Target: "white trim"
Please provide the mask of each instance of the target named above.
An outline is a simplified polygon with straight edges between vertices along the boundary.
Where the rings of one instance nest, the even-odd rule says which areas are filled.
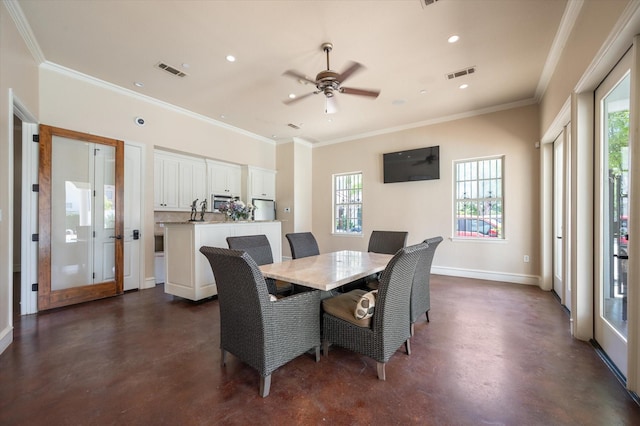
[[[139,167],[141,171],[140,182],[140,194],[145,194],[146,180],[144,176],[144,172],[146,169],[147,157],[146,152],[147,144],[126,140],[124,142],[125,148],[127,145],[136,147],[140,149],[141,154]],[[138,279],[139,288],[147,288],[141,286],[145,285],[145,247],[143,234],[141,235],[139,253],[141,266]],[[141,234],[144,229],[146,224],[145,217],[145,206],[146,208],[145,199],[147,197],[141,196],[140,207],[140,226]]]
[[[2,353],[9,347],[13,340],[13,327],[9,324],[0,334],[0,354]]]
[[[41,64],[45,61],[45,57],[28,22],[17,0],[3,0],[3,2],[19,32],[37,64]]]
[[[536,99],[532,98],[523,100],[489,107],[437,118],[395,127],[383,129],[365,133],[327,141],[313,144],[313,148],[315,148],[354,140],[412,129],[467,118],[531,105],[537,104]]]
[[[541,100],[555,71],[557,64],[561,57],[572,30],[584,3],[584,0],[572,0],[567,3],[557,32],[549,52],[535,92],[535,97],[538,102]]]
[[[569,96],[552,122],[548,128],[545,132],[541,140],[541,144],[553,143],[564,129],[570,121],[571,113],[571,97]]]
[[[459,268],[433,266],[431,270],[432,274],[451,276],[470,278],[476,279],[527,285],[532,285],[539,286],[540,281],[540,277],[533,275],[517,274],[493,271],[488,271]]]
[[[145,278],[143,283],[140,289],[146,289],[155,288],[156,284],[155,281],[155,277],[147,277],[149,278]]]
[[[172,112],[178,113],[207,123],[251,138],[272,145],[277,144],[272,140],[264,137],[210,118],[206,116],[169,103],[108,82],[49,61],[46,61],[40,65],[40,69],[48,70],[113,92],[159,106]]]
[[[636,1],[631,1],[621,15],[605,41],[585,71],[575,87],[577,93],[593,91],[606,76],[613,67],[629,48],[631,47],[635,33],[635,29],[640,25],[640,2]]]

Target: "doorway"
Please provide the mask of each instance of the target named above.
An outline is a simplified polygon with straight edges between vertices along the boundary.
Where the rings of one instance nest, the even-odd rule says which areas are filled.
[[[629,217],[629,175],[631,165],[629,161],[629,136],[631,65],[631,53],[628,52],[600,85],[596,91],[595,106],[596,139],[595,162],[596,169],[595,228],[594,236],[596,261],[594,263],[596,285],[595,322],[595,338],[623,376],[627,376],[627,290],[627,271],[628,267],[627,244],[628,239],[627,224]]]

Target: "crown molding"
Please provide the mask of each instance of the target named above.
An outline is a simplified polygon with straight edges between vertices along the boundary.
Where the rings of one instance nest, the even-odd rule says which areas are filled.
[[[49,61],[45,61],[39,68],[51,71],[68,77],[77,80],[126,96],[163,108],[172,112],[178,113],[207,123],[251,138],[268,144],[275,145],[274,141],[270,139],[216,120],[209,117],[169,103],[108,82]]]
[[[45,57],[25,16],[17,0],[2,0],[11,17],[14,22],[19,33],[37,64],[39,65],[45,62]]]
[[[544,65],[535,93],[535,98],[538,103],[541,100],[555,71],[557,65],[582,8],[584,4],[584,0],[570,0],[567,4],[560,23],[559,27]]]

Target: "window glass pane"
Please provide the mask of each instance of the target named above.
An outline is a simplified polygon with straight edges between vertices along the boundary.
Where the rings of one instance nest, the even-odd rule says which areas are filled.
[[[350,233],[361,234],[362,230],[362,173],[352,173],[354,174],[334,175],[334,232],[341,233]]]
[[[462,238],[504,238],[502,222],[503,192],[502,166],[504,157],[460,161],[455,164],[455,182],[456,191],[454,205],[454,236]]]

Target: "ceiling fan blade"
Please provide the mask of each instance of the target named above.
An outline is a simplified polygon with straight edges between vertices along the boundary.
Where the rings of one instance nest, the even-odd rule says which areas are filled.
[[[340,75],[340,82],[342,83],[359,70],[364,69],[363,65],[359,63],[351,61],[348,66]]]
[[[330,97],[326,97],[325,109],[325,113],[328,114],[332,114],[337,112],[337,103],[334,96]]]
[[[296,71],[292,70],[288,70],[283,73],[283,75],[284,75],[292,77],[298,80],[301,80],[307,82],[311,84],[316,85],[315,81],[310,79],[306,76]]]
[[[318,91],[313,91],[315,92],[310,92],[300,96],[296,97],[292,99],[288,99],[283,101],[284,104],[289,105],[296,102],[306,98],[312,95],[319,93]]]
[[[380,93],[380,91],[378,90],[371,90],[359,89],[355,88],[341,87],[340,90],[341,93],[365,96],[376,98]]]

